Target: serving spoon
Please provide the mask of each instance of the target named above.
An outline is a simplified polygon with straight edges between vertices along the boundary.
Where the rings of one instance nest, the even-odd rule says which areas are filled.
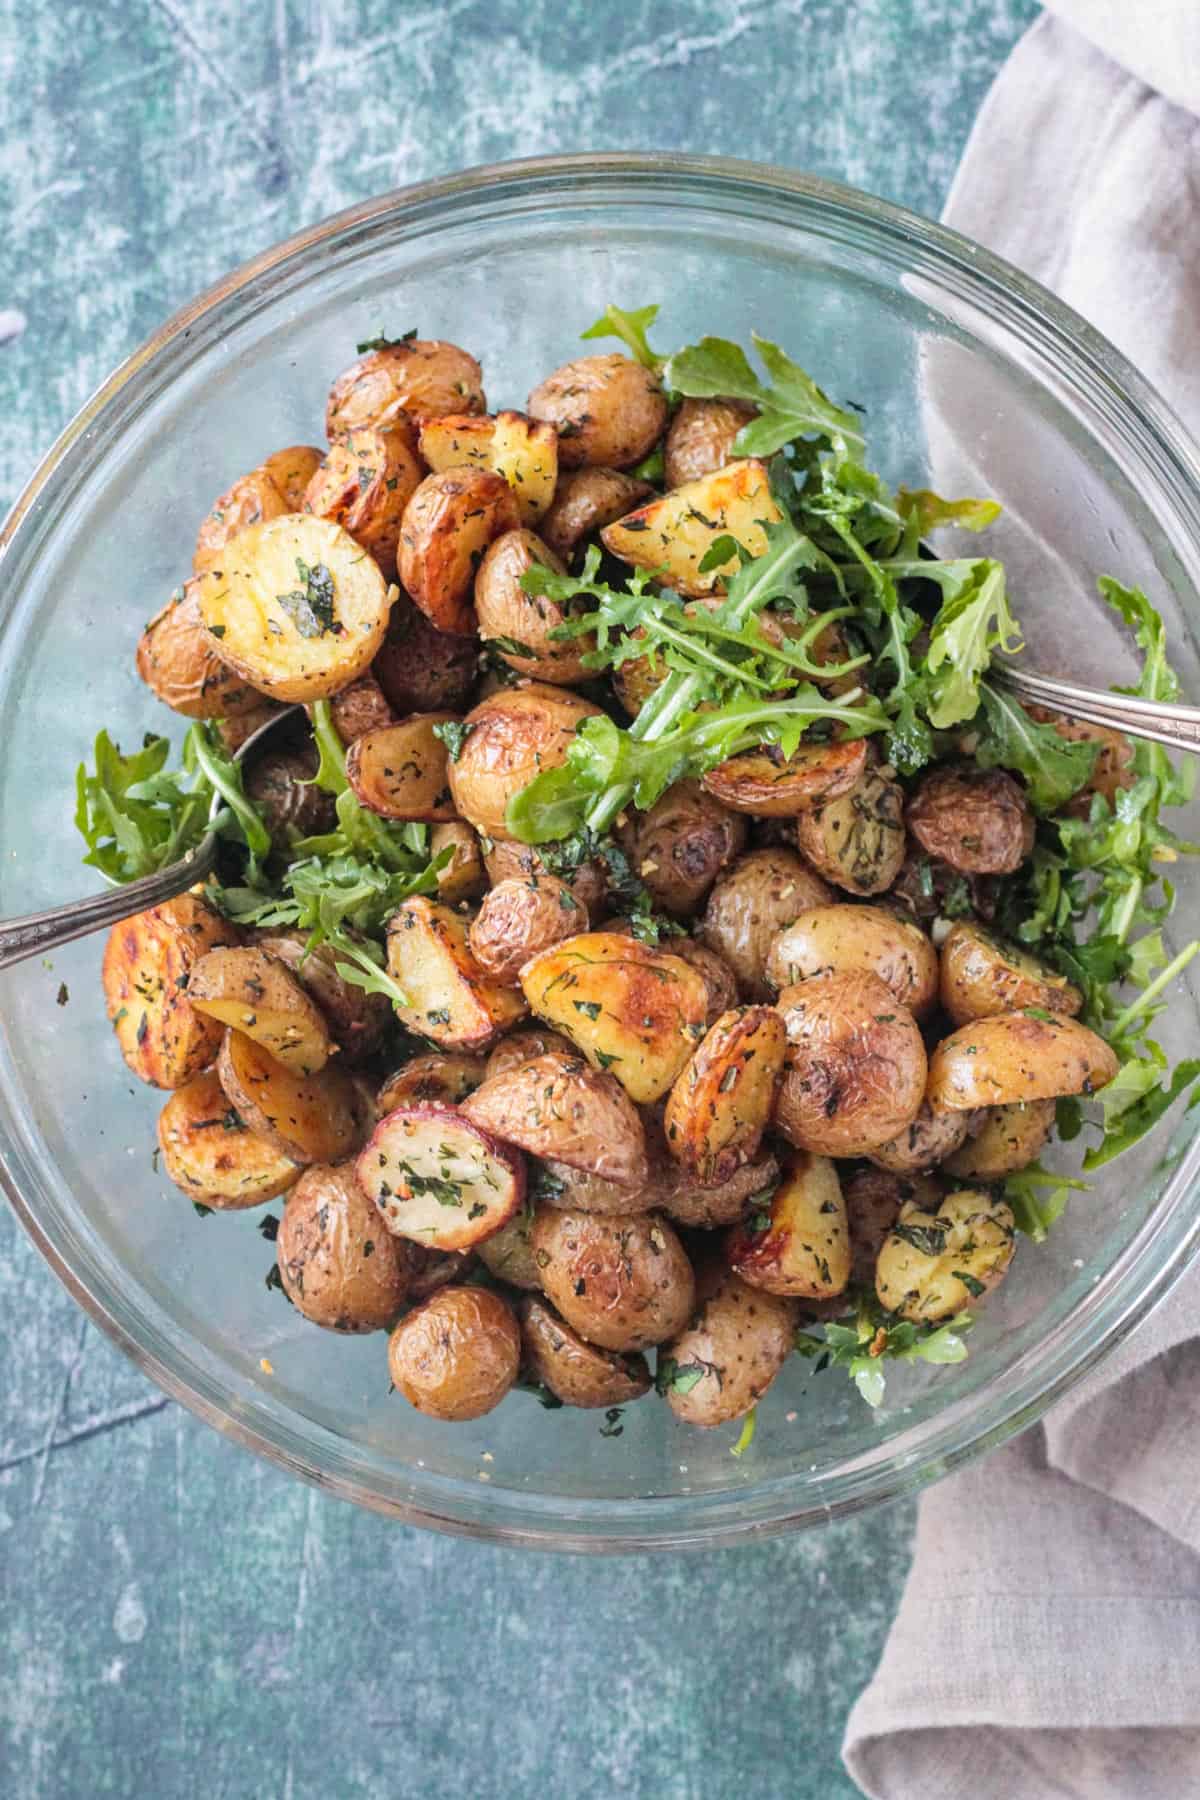
[[[1021,701],[1038,705],[1083,722],[1107,727],[1178,750],[1200,753],[1200,707],[1149,699],[1085,686],[1057,677],[1050,677],[1018,669],[1008,662],[996,662],[987,671],[987,681]]]

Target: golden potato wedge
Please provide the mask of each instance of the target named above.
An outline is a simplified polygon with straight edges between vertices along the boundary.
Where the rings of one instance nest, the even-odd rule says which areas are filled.
[[[435,728],[459,722],[449,713],[416,714],[399,723],[372,730],[355,739],[347,752],[345,770],[348,782],[363,806],[386,819],[438,823],[451,823],[457,818],[448,783],[449,750]]]
[[[540,521],[539,531],[542,540],[568,565],[578,549],[604,526],[621,517],[655,492],[650,484],[622,471],[599,467],[582,467],[560,473],[550,508]]]
[[[250,1037],[287,1069],[299,1075],[315,1074],[322,1069],[335,1049],[322,1013],[286,965],[259,947],[218,947],[209,952],[194,966],[187,990],[192,1004],[201,1013]]]
[[[595,1072],[578,1054],[549,1051],[490,1077],[461,1104],[464,1115],[486,1130],[533,1155],[581,1170],[628,1191],[640,1192],[649,1180],[644,1128],[639,1114],[620,1085],[610,1076]]]
[[[402,1023],[446,1049],[483,1050],[527,1012],[522,994],[491,981],[477,964],[469,948],[467,920],[442,903],[416,895],[403,903],[389,920],[387,932],[388,969],[408,997],[408,1006],[394,1008]]]
[[[313,999],[339,1049],[343,1062],[356,1065],[370,1058],[378,1048],[390,1024],[391,1008],[385,994],[367,992],[337,973],[338,952],[326,942],[309,948],[309,932],[268,930],[259,932],[254,940],[260,949],[285,964]]]
[[[464,821],[457,819],[449,822],[433,824],[430,835],[430,857],[435,860],[447,849],[451,851],[450,859],[437,871],[437,886],[439,899],[452,906],[477,898],[487,887],[487,875],[479,837],[472,827]]]
[[[603,1350],[589,1343],[574,1330],[541,1298],[523,1300],[519,1309],[524,1360],[529,1374],[565,1405],[590,1409],[620,1407],[637,1399],[649,1391],[652,1382],[643,1356]]]
[[[525,1063],[554,1051],[576,1057],[577,1053],[568,1040],[558,1033],[542,1027],[531,1026],[519,1029],[506,1035],[489,1054],[486,1064],[486,1079],[505,1074]]]
[[[497,1231],[475,1245],[474,1250],[479,1260],[492,1275],[513,1287],[530,1292],[541,1291],[540,1273],[534,1261],[530,1240],[533,1213],[527,1197],[521,1208]]]
[[[301,1164],[341,1162],[360,1147],[372,1123],[369,1097],[359,1085],[360,1078],[332,1063],[315,1075],[301,1076],[283,1067],[264,1048],[239,1031],[226,1030],[218,1058],[217,1071],[225,1097],[250,1130]]]
[[[138,674],[162,702],[185,717],[209,719],[253,715],[263,706],[263,696],[217,657],[214,642],[205,627],[199,597],[205,587],[220,583],[223,577],[210,571],[193,577],[173,593],[169,601],[146,626],[137,646],[136,663]]]
[[[377,1210],[358,1182],[352,1162],[335,1166],[319,1165],[306,1169],[290,1192],[276,1238],[276,1260],[283,1289],[303,1317],[324,1328],[344,1333],[366,1333],[392,1326],[409,1295],[408,1247],[382,1228]]]
[[[536,1208],[530,1241],[545,1293],[562,1317],[588,1342],[610,1350],[639,1351],[679,1333],[691,1313],[696,1292],[692,1268],[674,1226],[655,1213],[628,1218],[609,1218],[593,1213],[569,1212],[543,1206]]]
[[[446,710],[458,714],[466,707],[476,684],[478,646],[474,640],[438,631],[406,595],[398,594],[393,604],[385,638],[370,670],[395,714],[403,718],[413,713]]]
[[[788,1054],[776,1108],[776,1128],[798,1148],[839,1157],[864,1155],[906,1130],[918,1114],[925,1094],[928,1059],[913,1016],[875,974],[814,976],[782,991],[777,1004],[788,1031]]]
[[[521,1206],[525,1191],[525,1166],[519,1153],[470,1121],[462,1111],[440,1103],[422,1102],[395,1108],[380,1121],[356,1161],[357,1177],[391,1233],[437,1250],[465,1251],[500,1228]]]
[[[389,1341],[389,1370],[394,1387],[420,1412],[439,1419],[457,1421],[476,1419],[493,1410],[510,1390],[519,1372],[521,1338],[513,1310],[500,1295],[475,1285],[444,1287],[397,1324]]]
[[[487,412],[480,365],[472,355],[451,343],[439,340],[408,339],[384,344],[364,355],[340,375],[331,388],[326,410],[326,434],[331,442],[353,429],[407,424],[412,431],[414,449],[417,429],[423,420],[446,414],[470,414]]]
[[[209,1070],[192,1078],[172,1094],[159,1116],[158,1139],[164,1174],[195,1202],[216,1210],[246,1208],[275,1197],[294,1185],[301,1173],[300,1165],[269,1142],[249,1131],[229,1104],[215,1071]]]
[[[993,1180],[1022,1169],[1037,1158],[1048,1141],[1055,1126],[1056,1104],[1053,1098],[989,1107],[979,1117],[979,1128],[964,1134],[963,1144],[944,1162],[945,1172],[958,1179]],[[970,1122],[974,1116],[969,1113],[959,1113],[959,1117]]]
[[[766,465],[755,458],[733,462],[648,503],[601,530],[602,542],[611,553],[639,568],[659,572],[672,588],[689,597],[724,591],[724,584],[740,567],[737,557],[702,574],[699,566],[719,537],[730,535],[753,556],[763,555],[768,545],[764,524],[778,522],[781,516],[770,489]]]
[[[843,1293],[851,1273],[851,1247],[846,1207],[835,1165],[829,1158],[795,1150],[785,1159],[780,1183],[768,1200],[760,1201],[751,1214],[733,1229],[726,1242],[726,1255],[731,1267],[746,1283],[776,1294],[823,1300]]]
[[[780,989],[819,974],[870,973],[882,980],[898,1001],[918,1017],[928,1013],[937,995],[938,957],[930,938],[917,926],[884,907],[840,903],[808,910],[799,914],[774,940],[767,957],[766,976],[768,983]]]
[[[399,1107],[427,1100],[457,1106],[485,1080],[487,1065],[483,1058],[445,1052],[435,1052],[414,1057],[391,1075],[379,1090],[376,1105],[380,1118]]]
[[[552,504],[558,472],[557,434],[553,426],[508,410],[493,417],[445,415],[422,425],[419,450],[430,470],[436,473],[452,467],[468,465],[486,468],[500,475],[514,492],[523,526],[535,525]]]
[[[866,769],[869,751],[866,738],[849,741],[802,745],[787,759],[776,745],[769,745],[731,757],[703,776],[703,788],[734,811],[762,817],[794,817],[850,792],[859,783]]]
[[[398,568],[401,585],[438,631],[471,637],[477,629],[471,591],[480,557],[495,538],[519,525],[519,515],[514,495],[503,478],[489,470],[462,466],[425,477],[410,499],[404,513],[399,542]]]
[[[583,933],[531,959],[521,972],[522,988],[532,1011],[567,1036],[597,1068],[610,1069],[633,1100],[639,1103],[654,1101],[668,1090],[704,1034],[708,993],[698,972],[679,959],[632,938],[610,933]]]
[[[657,1382],[675,1416],[683,1422],[707,1428],[729,1423],[749,1413],[767,1391],[791,1354],[797,1315],[796,1301],[749,1285],[735,1273],[716,1264],[701,1273],[698,1306],[684,1329],[659,1351]]]
[[[708,793],[693,779],[676,782],[644,813],[631,808],[617,832],[620,844],[657,905],[679,917],[690,917],[699,909],[717,876],[737,859],[746,844],[746,821]]]
[[[978,1019],[958,1029],[939,1043],[930,1057],[927,1097],[932,1106],[951,1110],[972,1109],[1096,1092],[1113,1079],[1119,1059],[1101,1037],[1074,1019],[1036,1017],[1024,1011]]]
[[[323,452],[310,446],[293,446],[272,455],[219,496],[200,526],[193,558],[193,573],[225,568],[229,542],[249,527],[301,509],[306,485],[322,460]]]
[[[940,955],[940,997],[942,1006],[957,1026],[979,1019],[1033,1007],[1055,1014],[1074,1016],[1082,1009],[1083,997],[1078,988],[1048,966],[1015,945],[1006,943],[974,922],[956,921],[942,944]]]
[[[102,964],[102,979],[108,1016],[126,1064],[140,1080],[161,1088],[178,1088],[210,1065],[220,1048],[223,1028],[193,1008],[186,991],[197,963],[213,947],[240,943],[241,933],[193,894],[183,894],[153,909],[118,922],[109,932]]]
[[[565,884],[553,876],[537,875],[524,879],[509,879],[496,884],[486,895],[468,933],[473,956],[488,976],[506,986],[519,987],[521,967],[531,958],[584,929],[588,921],[584,909]]]
[[[964,1142],[973,1119],[971,1112],[936,1109],[925,1102],[908,1128],[869,1153],[869,1160],[884,1170],[903,1175],[932,1170],[945,1163]]]
[[[743,856],[716,880],[696,933],[702,943],[719,955],[734,974],[743,1000],[769,1001],[774,991],[767,979],[768,955],[779,933],[805,911],[828,904],[833,898],[831,891],[794,851],[780,847],[757,849]]]
[[[413,449],[409,432],[404,426],[382,427],[366,426],[353,429],[333,444],[305,489],[301,511],[337,522],[377,562],[386,580],[395,580],[400,530],[405,508],[426,473]]]
[[[876,1291],[881,1305],[917,1323],[936,1322],[956,1315],[996,1286],[1007,1272],[1014,1251],[1015,1229],[1012,1211],[1006,1202],[985,1190],[960,1189],[946,1196],[934,1213],[912,1202],[906,1203],[879,1253],[876,1268]]]
[[[618,352],[573,359],[549,375],[529,396],[528,411],[531,416],[556,428],[559,461],[565,469],[588,465],[619,469],[637,464],[651,451],[666,427],[669,406],[657,374]]]
[[[821,875],[848,892],[867,897],[885,892],[898,877],[908,847],[903,820],[903,795],[898,783],[875,768],[868,768],[859,784],[849,792],[796,817],[796,841],[801,852]]]
[[[785,1025],[779,1013],[765,1006],[748,1006],[728,1011],[712,1026],[670,1091],[663,1120],[668,1153],[704,1185],[716,1185],[728,1179],[736,1168],[754,1160],[772,1114],[787,1045]]]
[[[304,515],[288,514],[241,533],[227,555],[223,581],[206,586],[199,595],[203,619],[222,660],[271,699],[307,702],[332,695],[365,674],[385,635],[391,596],[377,565],[338,524]]]
[[[533,531],[525,529],[505,533],[491,544],[481,562],[475,579],[474,594],[479,633],[486,647],[519,674],[550,683],[568,685],[582,680],[588,675],[582,657],[595,647],[594,638],[587,636],[561,638],[555,635],[564,624],[565,612],[550,598],[525,592],[521,578],[536,564],[562,574],[563,563]]]
[[[493,694],[469,711],[464,722],[470,728],[458,757],[449,767],[450,785],[458,813],[483,835],[496,841],[509,837],[505,813],[509,802],[541,771],[564,764],[574,734],[582,720],[599,714],[599,708],[575,695],[546,684],[532,683]]]
[[[734,443],[743,426],[756,416],[756,409],[749,404],[733,399],[684,398],[673,416],[664,445],[665,478],[668,489],[675,489],[723,468],[734,459]]]

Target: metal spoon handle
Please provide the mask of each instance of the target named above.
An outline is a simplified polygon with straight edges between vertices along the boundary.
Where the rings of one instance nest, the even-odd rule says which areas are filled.
[[[151,875],[92,897],[0,923],[0,970],[119,921],[168,900],[205,878],[213,870],[216,854],[216,838],[210,833],[189,855]]]
[[[1029,673],[1006,665],[992,665],[987,678],[1018,699],[1040,705],[1081,721],[1112,728],[1174,749],[1200,753],[1200,707],[1158,701],[1091,688],[1058,678]]]

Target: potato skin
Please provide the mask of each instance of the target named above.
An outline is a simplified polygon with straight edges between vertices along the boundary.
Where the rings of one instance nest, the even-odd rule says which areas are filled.
[[[118,923],[109,932],[102,964],[102,979],[108,1015],[127,1066],[140,1080],[163,1089],[179,1088],[209,1065],[220,1048],[224,1027],[192,1008],[185,991],[196,964],[213,947],[239,944],[242,934],[194,895],[185,894]]]
[[[271,1144],[249,1131],[228,1103],[215,1072],[208,1069],[173,1092],[160,1113],[157,1132],[164,1174],[189,1198],[214,1210],[231,1210],[254,1206],[285,1192],[299,1177],[301,1167]]]
[[[363,733],[349,746],[345,766],[347,780],[362,805],[385,819],[450,824],[456,817],[448,783],[449,752],[435,728],[456,721],[447,713],[414,714],[403,721]]]
[[[527,405],[528,414],[557,428],[559,463],[568,469],[586,465],[620,469],[639,463],[655,445],[667,425],[668,406],[660,381],[652,371],[620,353],[606,353],[572,360],[553,372],[531,392]]]
[[[983,770],[968,764],[937,767],[922,776],[906,808],[906,825],[923,849],[964,874],[1008,874],[1016,870],[1032,851],[1035,827],[1033,815],[1023,790],[1011,776],[998,769]]]
[[[1070,1018],[1041,1019],[1019,1011],[978,1020],[961,1027],[938,1044],[929,1061],[928,1099],[932,1105],[948,1109],[972,1109],[1096,1092],[1114,1078],[1119,1063],[1113,1051],[1097,1034]]]
[[[228,1101],[249,1128],[299,1164],[340,1162],[358,1148],[371,1127],[370,1111],[356,1077],[332,1063],[313,1076],[300,1076],[284,1068],[260,1046],[240,1032],[226,1030],[217,1060],[217,1073]]]
[[[769,745],[734,756],[703,775],[703,789],[733,810],[764,818],[792,818],[851,792],[866,772],[869,750],[866,738],[841,742],[800,746],[792,756],[785,758],[777,745]]]
[[[407,502],[400,531],[397,564],[400,584],[437,629],[456,635],[473,636],[477,628],[472,592],[478,558],[495,538],[520,524],[516,500],[504,479],[492,471],[465,466],[426,476]]]
[[[540,771],[563,764],[579,724],[588,717],[597,716],[600,708],[552,685],[532,684],[498,692],[471,709],[464,722],[471,728],[458,758],[449,767],[450,784],[457,812],[485,836],[496,840],[510,837],[506,821],[506,806]]]
[[[520,1364],[520,1333],[513,1310],[496,1292],[465,1285],[444,1287],[400,1321],[391,1334],[387,1351],[392,1384],[418,1411],[442,1420],[461,1421],[480,1417],[496,1408],[515,1382]]]
[[[424,467],[414,451],[406,428],[365,426],[352,429],[332,446],[306,487],[302,510],[337,522],[374,558],[388,581],[396,577],[398,543],[403,515],[408,502],[424,477]]]
[[[519,987],[521,967],[531,958],[577,932],[586,922],[584,910],[565,885],[552,876],[542,875],[523,880],[509,879],[496,884],[486,896],[469,930],[469,941],[474,958],[491,978],[506,986]]]
[[[883,981],[898,1001],[918,1017],[929,1011],[938,992],[938,955],[925,932],[883,907],[840,903],[809,910],[801,914],[775,938],[767,957],[766,980],[779,989],[819,974],[871,973]]]
[[[303,986],[286,965],[259,946],[218,946],[202,957],[193,970],[188,984],[188,998],[197,1010],[243,1032],[260,1044],[282,1065],[300,1075],[314,1074],[324,1067],[335,1048],[322,1013]]]
[[[524,1063],[552,1052],[562,1053],[570,1057],[577,1057],[577,1052],[567,1039],[557,1032],[536,1026],[527,1026],[509,1033],[496,1045],[487,1058],[485,1079],[507,1073]]]
[[[724,398],[684,398],[671,421],[664,446],[665,480],[668,489],[674,489],[723,467],[734,457],[734,442],[743,426],[756,416],[756,409],[745,402]]]
[[[447,711],[457,714],[466,706],[476,677],[477,646],[474,640],[439,631],[404,594],[393,603],[386,635],[372,665],[372,673],[397,716],[407,716],[413,713]]]
[[[648,1178],[644,1127],[636,1109],[614,1077],[594,1071],[573,1049],[569,1054],[551,1050],[492,1076],[461,1104],[464,1115],[480,1127],[539,1158],[551,1158],[629,1190],[641,1191]]]
[[[216,656],[214,642],[204,625],[199,596],[205,585],[220,581],[220,575],[208,571],[185,582],[146,626],[137,646],[136,665],[139,676],[165,705],[186,717],[207,719],[250,715],[263,705],[263,696]]]
[[[723,1013],[732,1009],[738,1002],[738,985],[732,969],[716,951],[690,937],[669,939],[671,954],[687,963],[699,973],[706,986],[708,1004],[705,1023],[709,1029]]]
[[[276,1238],[276,1258],[284,1290],[304,1317],[324,1328],[345,1333],[364,1333],[390,1327],[405,1302],[409,1286],[406,1249],[383,1228],[377,1212],[356,1179],[353,1162],[335,1166],[321,1165],[306,1169],[290,1193]]]
[[[565,1405],[589,1409],[606,1408],[628,1404],[647,1393],[652,1383],[644,1357],[603,1350],[585,1341],[543,1299],[526,1299],[519,1307],[525,1365],[530,1375]]]
[[[766,978],[767,959],[774,939],[804,911],[828,903],[832,897],[824,882],[793,852],[784,848],[766,848],[749,852],[719,877],[711,892],[697,932],[700,941],[718,954],[733,971],[743,1000],[764,1002],[773,996]]]
[[[907,845],[903,819],[903,796],[898,783],[869,768],[858,785],[850,792],[796,817],[796,840],[800,850],[824,877],[847,891],[867,898],[890,889],[903,864]]]
[[[906,1129],[917,1115],[925,1092],[928,1059],[915,1021],[880,979],[870,974],[815,976],[782,991],[777,1004],[786,1024],[790,1046],[776,1109],[776,1128],[798,1148],[837,1157],[864,1155]]]
[[[584,679],[587,672],[582,661],[584,653],[594,648],[594,637],[557,638],[554,634],[564,623],[565,613],[551,598],[527,594],[520,585],[522,576],[536,563],[562,575],[566,567],[544,541],[528,528],[506,531],[490,545],[479,566],[473,587],[479,635],[516,673],[551,684],[569,685]],[[505,647],[506,643],[524,645],[530,653],[525,655]]]
[[[879,1167],[893,1173],[905,1175],[933,1169],[945,1163],[962,1144],[968,1133],[973,1116],[970,1112],[935,1109],[924,1103],[907,1129],[870,1152],[870,1160]]]
[[[654,492],[650,484],[613,468],[584,467],[560,473],[551,506],[539,523],[539,532],[543,542],[566,564],[570,563],[578,549],[605,526],[624,515]]]
[[[862,1166],[843,1176],[842,1183],[850,1241],[851,1261],[848,1287],[855,1289],[874,1289],[877,1257],[904,1205],[912,1201],[925,1210],[935,1213],[943,1195],[943,1187],[928,1175],[901,1176],[873,1166]],[[802,1314],[808,1320],[842,1319],[849,1309],[846,1295],[803,1301]]]
[[[390,1009],[386,996],[368,993],[345,980],[336,970],[337,953],[326,943],[307,951],[307,932],[265,931],[255,936],[258,947],[287,966],[314,1000],[341,1052],[341,1061],[356,1065],[368,1059],[378,1048],[389,1023]]]
[[[535,848],[515,840],[488,837],[484,855],[484,861],[488,877],[494,886],[506,879],[540,877],[549,872]],[[558,877],[580,904],[589,920],[602,909],[607,891],[608,875],[603,863],[594,858],[581,862],[576,868],[562,870]]]
[[[419,421],[449,413],[475,414],[487,412],[480,365],[472,355],[447,341],[418,339],[392,344],[363,355],[337,378],[330,392],[326,410],[326,434],[331,442],[348,432],[361,427],[385,428],[394,424],[407,425],[414,437]]]
[[[797,1312],[795,1301],[751,1286],[731,1270],[711,1270],[702,1278],[698,1310],[685,1328],[659,1351],[660,1378],[669,1357],[676,1375],[700,1368],[701,1377],[683,1393],[673,1381],[666,1388],[666,1398],[673,1414],[683,1422],[710,1429],[742,1417],[764,1396],[792,1351]]]
[[[652,1205],[660,1208],[676,1223],[694,1229],[710,1230],[736,1224],[744,1215],[750,1202],[770,1194],[780,1179],[780,1164],[774,1152],[762,1151],[755,1161],[738,1168],[724,1183],[711,1187],[703,1186],[685,1170],[671,1162],[669,1171],[656,1163],[654,1182],[650,1191]]]
[[[532,1221],[532,1210],[524,1203],[521,1209],[496,1231],[475,1245],[475,1254],[488,1271],[511,1286],[528,1291],[541,1291],[540,1273],[535,1264],[529,1240]]]
[[[588,1342],[610,1350],[637,1352],[680,1332],[691,1313],[696,1294],[692,1267],[673,1227],[656,1213],[621,1219],[541,1207],[535,1212],[530,1241],[545,1293],[564,1319]]]
[[[534,525],[548,509],[553,498],[558,469],[557,435],[553,427],[512,411],[504,411],[492,417],[446,415],[423,424],[419,440],[420,454],[432,472],[465,464],[488,468],[502,476],[513,491],[523,525]]]
[[[427,1101],[457,1105],[478,1087],[485,1078],[486,1065],[482,1057],[446,1052],[433,1052],[414,1057],[391,1075],[379,1090],[376,1105],[380,1117],[400,1107]]]
[[[359,738],[368,732],[380,730],[396,723],[395,715],[375,675],[369,672],[330,698],[331,721],[343,744],[348,748]]]
[[[656,1165],[652,1166],[645,1185],[637,1187],[627,1186],[547,1157],[542,1162],[533,1181],[534,1198],[537,1202],[563,1211],[602,1214],[612,1218],[631,1217],[657,1209],[660,1203],[661,1191],[660,1171]]]
[[[772,1113],[787,1044],[785,1025],[779,1014],[766,1006],[748,1006],[725,1013],[711,1028],[668,1095],[664,1117],[665,1140],[671,1157],[707,1187],[727,1180],[739,1166],[754,1160]]]
[[[487,887],[487,874],[479,838],[473,828],[463,820],[455,820],[432,825],[430,836],[430,855],[434,860],[447,848],[451,850],[450,860],[439,869],[437,876],[438,898],[448,905],[457,905],[477,898]]]
[[[219,496],[199,527],[192,568],[196,574],[224,567],[227,546],[241,531],[270,519],[300,510],[306,485],[323,458],[321,450],[308,446],[295,446],[273,454]]]
[[[907,1202],[879,1252],[876,1268],[876,1292],[882,1306],[916,1323],[937,1322],[967,1308],[1004,1278],[1013,1255],[1015,1228],[1012,1211],[1004,1201],[983,1190],[960,1189],[946,1196],[934,1214]]]
[[[956,922],[942,944],[940,955],[940,1003],[956,1025],[1033,1006],[1054,1014],[1074,1016],[1082,1009],[1083,995],[1071,982],[1020,948],[1006,944],[975,923]]]
[[[333,797],[313,785],[318,763],[315,749],[309,747],[271,749],[252,758],[244,777],[245,790],[260,812],[276,846],[287,847],[291,827],[300,835],[315,835],[334,828],[336,819]]]
[[[842,1293],[849,1280],[852,1258],[846,1207],[835,1166],[829,1159],[798,1150],[785,1159],[781,1181],[773,1194],[748,1218],[735,1227],[726,1240],[725,1251],[730,1266],[745,1281],[770,1293],[824,1301]]]
[[[735,861],[746,845],[746,822],[691,778],[675,782],[644,814],[631,808],[618,834],[620,844],[657,905],[677,917],[688,918],[698,911],[717,876]]]
[[[944,1163],[946,1173],[957,1178],[993,1180],[1021,1169],[1037,1158],[1050,1137],[1055,1125],[1056,1104],[1053,1098],[989,1107],[979,1117],[979,1125]],[[969,1121],[972,1114],[963,1114]]]

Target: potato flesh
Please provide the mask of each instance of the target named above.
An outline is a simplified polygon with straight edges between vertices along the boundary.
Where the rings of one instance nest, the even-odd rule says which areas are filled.
[[[375,1205],[389,1232],[439,1251],[463,1251],[498,1229],[518,1210],[524,1195],[525,1175],[522,1157],[450,1106],[427,1102],[399,1107],[382,1119],[356,1161],[358,1180]]]
[[[1013,1255],[1015,1228],[1012,1211],[1005,1202],[982,1190],[963,1189],[946,1196],[935,1214],[910,1201],[901,1208],[900,1216],[880,1251],[876,1269],[876,1289],[881,1305],[917,1323],[936,1323],[964,1310],[1003,1279]]]
[[[787,1045],[784,1021],[775,1010],[762,1006],[730,1010],[713,1025],[672,1088],[666,1106],[664,1124],[667,1147],[672,1157],[705,1185],[715,1185],[729,1178],[737,1167],[754,1159],[771,1115]]]
[[[488,468],[502,477],[513,491],[523,526],[535,525],[552,504],[558,473],[557,434],[553,426],[509,410],[492,417],[447,415],[425,423],[420,434],[421,455],[434,473],[463,463]]]
[[[431,1053],[415,1057],[392,1075],[379,1090],[376,1105],[381,1116],[401,1106],[426,1101],[435,1101],[456,1106],[483,1082],[487,1065],[482,1058],[450,1053]]]
[[[303,1075],[318,1073],[335,1049],[321,1012],[285,964],[259,947],[215,948],[198,963],[189,984],[189,997],[198,1011],[249,1036],[289,1071]]]
[[[186,992],[193,970],[206,952],[221,944],[237,944],[241,933],[196,897],[186,893],[155,908],[119,922],[109,933],[103,958],[102,977],[108,1015],[127,1066],[140,1080],[164,1089],[179,1088],[211,1063],[220,1049],[223,1032],[217,1021],[208,1019],[191,1005]]]
[[[826,1300],[844,1292],[851,1273],[851,1245],[846,1206],[835,1165],[829,1158],[800,1151],[787,1158],[780,1183],[771,1197],[761,1202],[745,1223],[735,1228],[726,1246],[730,1266],[748,1283],[777,1294]]]
[[[442,903],[416,897],[404,902],[389,921],[387,936],[388,969],[406,994],[407,1006],[394,1006],[401,1023],[447,1049],[482,1050],[526,1013],[525,1002],[518,992],[500,986],[487,978],[470,952],[466,920]]]
[[[1114,1078],[1119,1063],[1113,1051],[1097,1034],[1070,1018],[1042,1019],[1022,1011],[981,1019],[963,1026],[939,1043],[930,1059],[927,1097],[933,1106],[953,1110],[970,1109],[1096,1092]]]
[[[725,583],[740,567],[737,557],[701,574],[700,564],[719,537],[729,535],[754,557],[761,556],[768,546],[764,524],[779,522],[780,514],[771,492],[766,465],[755,459],[744,459],[690,482],[605,527],[600,534],[606,548],[626,562],[648,570],[664,570],[669,585],[690,598],[724,591]]]
[[[214,1070],[201,1073],[173,1093],[160,1114],[157,1133],[164,1174],[193,1201],[218,1210],[247,1208],[275,1197],[289,1189],[300,1178],[300,1166],[267,1141],[249,1131],[230,1106]]]
[[[989,1107],[984,1114],[981,1128],[971,1136],[964,1135],[964,1142],[945,1162],[945,1171],[956,1178],[992,1180],[1017,1171],[1036,1159],[1052,1133],[1055,1124],[1056,1102],[1051,1099]],[[971,1114],[960,1114],[968,1120]]]
[[[354,1077],[332,1063],[315,1075],[300,1076],[280,1065],[263,1047],[236,1030],[226,1030],[216,1066],[227,1099],[251,1130],[272,1142],[299,1164],[340,1162],[360,1147],[368,1116]]]
[[[449,747],[436,735],[435,727],[455,722],[452,713],[422,714],[360,735],[351,746],[346,759],[346,776],[357,798],[370,811],[391,820],[436,823],[452,823],[456,816],[448,782]]]

